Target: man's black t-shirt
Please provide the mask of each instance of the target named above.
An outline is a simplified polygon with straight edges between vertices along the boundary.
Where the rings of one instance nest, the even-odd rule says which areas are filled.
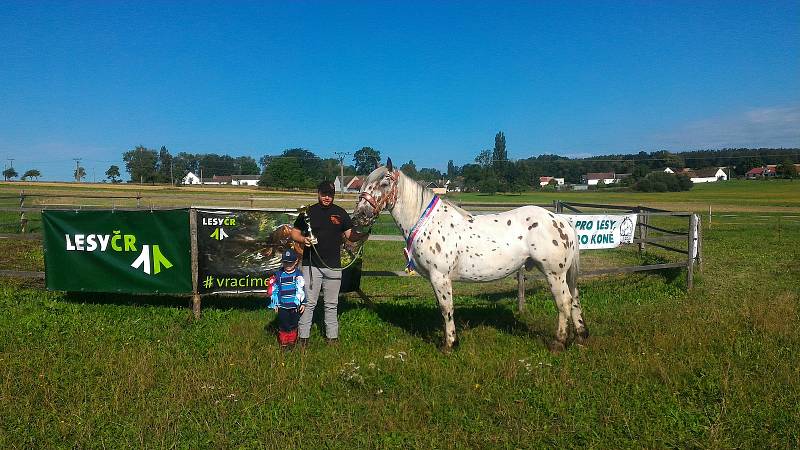
[[[303,257],[303,263],[308,265],[310,254],[312,264],[317,267],[325,268],[325,265],[332,268],[341,268],[341,246],[343,242],[342,232],[352,228],[352,222],[348,213],[342,208],[332,203],[327,209],[318,203],[309,207],[306,213],[310,219],[312,231],[318,242],[315,246],[317,251],[325,264],[321,264],[317,255],[312,248],[306,248]],[[294,227],[299,229],[308,237],[308,227],[301,214],[295,222]]]

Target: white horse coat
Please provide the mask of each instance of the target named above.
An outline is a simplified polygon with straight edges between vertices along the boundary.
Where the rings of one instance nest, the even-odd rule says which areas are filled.
[[[410,233],[414,232],[413,241],[408,245],[416,270],[431,281],[444,321],[444,349],[449,350],[457,341],[453,317],[452,281],[484,282],[506,277],[524,266],[528,269],[536,266],[546,277],[559,312],[555,349],[562,350],[568,338],[568,322],[572,319],[578,340],[588,338],[588,331],[583,321],[577,286],[579,256],[576,231],[566,220],[540,207],[526,206],[496,214],[474,215],[441,199],[437,208],[433,210],[421,226],[417,226],[423,213],[436,194],[391,167],[390,159],[386,167],[381,167],[372,172],[364,183],[354,217],[356,224],[372,224],[382,208],[388,209],[408,243]]]

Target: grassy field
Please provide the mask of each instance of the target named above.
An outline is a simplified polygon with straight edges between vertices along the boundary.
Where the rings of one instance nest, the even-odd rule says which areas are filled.
[[[592,336],[587,344],[553,356],[545,345],[554,334],[556,312],[541,279],[528,286],[526,311],[517,312],[515,281],[455,285],[456,319],[461,346],[450,356],[437,351],[442,323],[429,285],[421,278],[364,278],[361,286],[375,302],[371,306],[349,297],[340,305],[341,341],[337,347],[325,346],[316,325],[307,352],[280,353],[274,339],[274,316],[259,298],[204,298],[203,319],[191,321],[187,298],[46,292],[38,281],[7,279],[0,280],[0,447],[354,447],[600,447],[796,448],[800,446],[800,307],[800,224],[788,219],[780,225],[762,214],[769,211],[797,212],[799,195],[790,183],[739,183],[697,188],[688,194],[644,194],[576,193],[573,201],[634,204],[706,211],[709,203],[738,216],[705,224],[705,264],[693,290],[687,293],[682,271],[610,276],[583,280],[580,285],[585,314]],[[14,241],[0,240],[4,268],[43,270],[38,241]],[[365,270],[397,270],[402,267],[401,242],[368,242],[365,248]],[[633,251],[582,254],[589,264],[627,263],[639,257]],[[461,201],[548,203],[535,196],[464,196]],[[218,195],[251,195],[226,191]]]

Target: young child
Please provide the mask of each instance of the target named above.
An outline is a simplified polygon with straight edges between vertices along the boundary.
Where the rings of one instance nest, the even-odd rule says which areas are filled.
[[[278,338],[281,348],[285,350],[291,350],[297,341],[298,331],[298,321],[305,308],[306,300],[304,288],[305,284],[302,273],[297,268],[299,259],[297,253],[291,249],[287,249],[282,256],[282,268],[272,275],[269,282],[270,286],[271,300],[269,307],[275,310],[278,315],[279,329]]]

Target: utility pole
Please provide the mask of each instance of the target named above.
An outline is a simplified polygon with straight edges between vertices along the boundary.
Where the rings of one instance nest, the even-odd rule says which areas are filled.
[[[14,169],[13,168],[13,163],[15,159],[16,158],[7,158],[10,162],[10,168]]]
[[[170,172],[171,184],[174,188],[174,181],[173,166],[173,162],[174,161],[170,160]]]
[[[343,163],[345,157],[351,154],[350,152],[334,152],[334,154],[338,156],[340,163],[340,182],[342,190],[343,191],[344,191],[343,168],[344,164]]]

